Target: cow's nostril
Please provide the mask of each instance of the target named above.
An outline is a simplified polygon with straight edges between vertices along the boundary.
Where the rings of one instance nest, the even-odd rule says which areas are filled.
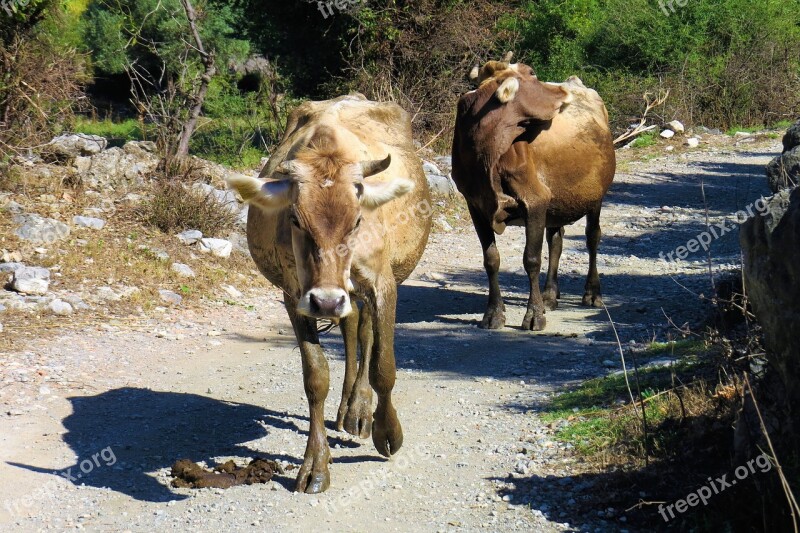
[[[317,313],[321,312],[321,303],[317,296],[312,293],[311,295],[310,293],[310,305],[312,312]]]

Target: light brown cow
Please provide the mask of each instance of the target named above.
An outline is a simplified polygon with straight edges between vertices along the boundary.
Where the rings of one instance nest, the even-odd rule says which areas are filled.
[[[472,73],[480,83],[479,88],[462,96],[458,103],[453,149],[453,179],[466,200],[484,253],[484,264],[489,280],[489,303],[480,326],[492,329],[501,328],[505,323],[505,309],[498,281],[500,258],[494,234],[502,234],[507,225],[525,225],[526,241],[523,263],[530,280],[530,296],[522,325],[524,329],[541,330],[545,327],[544,308],[555,309],[559,296],[557,273],[563,238],[563,227],[587,216],[586,237],[590,255],[590,266],[583,299],[583,305],[602,307],[599,276],[595,265],[600,233],[599,217],[603,198],[613,180],[615,169],[615,154],[605,106],[596,92],[585,87],[576,76],[561,84],[541,83],[527,65],[492,61]],[[545,228],[550,251],[548,273],[543,296],[538,281]]]
[[[285,304],[302,353],[304,383],[310,410],[310,429],[304,461],[297,478],[296,490],[313,494],[327,489],[330,481],[328,466],[331,458],[325,430],[323,409],[329,386],[329,371],[318,337],[317,319],[329,319],[340,324],[346,350],[346,371],[336,426],[364,439],[371,434],[377,450],[386,457],[396,453],[403,441],[402,429],[390,397],[395,381],[394,330],[398,284],[411,274],[424,250],[430,228],[430,195],[420,159],[414,153],[409,115],[395,104],[371,102],[357,94],[326,101],[302,103],[290,116],[285,136],[260,176],[266,183],[254,178],[234,178],[229,182],[251,206],[246,227],[250,252],[260,271],[285,293]],[[379,396],[373,419],[371,386]],[[362,353],[356,369],[357,345]],[[360,308],[352,299],[364,302]]]

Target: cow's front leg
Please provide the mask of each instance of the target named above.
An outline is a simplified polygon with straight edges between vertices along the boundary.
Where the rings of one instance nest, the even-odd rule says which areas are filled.
[[[374,415],[372,430],[373,441],[379,453],[388,457],[398,452],[403,442],[403,432],[395,409],[392,403],[391,394],[394,386],[396,375],[394,348],[394,335],[397,294],[397,288],[390,268],[387,272],[377,278],[380,284],[370,299],[373,312],[373,326],[375,349],[369,368],[369,380],[379,399]]]
[[[499,329],[505,326],[505,308],[500,289],[499,282],[500,255],[496,245],[495,235],[490,223],[486,221],[478,210],[469,205],[470,214],[483,250],[484,264],[489,283],[489,297],[486,311],[479,327],[486,329]]]
[[[353,305],[353,312],[341,320],[340,327],[344,343],[345,355],[345,373],[343,382],[341,399],[337,414],[336,426],[338,431],[344,431],[344,420],[347,410],[348,403],[356,380],[357,368],[358,322],[360,313],[357,305]]]
[[[331,461],[331,457],[324,424],[324,403],[329,389],[329,372],[327,360],[319,343],[316,320],[298,314],[296,310],[296,302],[287,296],[285,300],[285,305],[293,325],[301,353],[304,385],[309,405],[309,434],[303,462],[298,474],[295,488],[296,492],[319,493],[327,490],[330,484],[330,477],[328,465]]]
[[[541,258],[544,236],[547,204],[543,202],[533,202],[526,205],[526,242],[523,259],[524,267],[528,275],[530,283],[530,293],[526,313],[523,319],[522,328],[526,330],[539,331],[543,330],[546,324],[544,304],[539,286],[539,276],[541,268]]]
[[[344,412],[342,420],[342,427],[350,434],[364,438],[369,437],[373,421],[373,397],[369,379],[370,362],[372,357],[373,347],[373,327],[372,314],[369,306],[365,305],[362,309],[358,318],[357,335],[361,353],[361,358],[358,364],[358,373],[353,382],[347,402],[344,406]],[[348,337],[355,334],[352,328],[348,328]],[[345,341],[350,345],[350,338]],[[340,415],[343,409],[340,405]]]

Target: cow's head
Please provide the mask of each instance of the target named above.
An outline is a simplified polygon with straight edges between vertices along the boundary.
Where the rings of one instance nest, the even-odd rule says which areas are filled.
[[[386,170],[391,162],[391,156],[379,160],[353,161],[344,156],[333,139],[334,132],[319,131],[307,149],[297,153],[294,159],[284,161],[275,170],[267,183],[254,178],[236,177],[228,180],[229,186],[237,190],[246,202],[267,212],[283,211],[281,221],[288,221],[300,290],[298,312],[311,317],[337,320],[351,313],[350,293],[353,289],[350,273],[354,250],[358,245],[363,214],[407,193],[413,188],[413,183],[407,179],[397,178],[383,182],[371,182],[366,179]]]
[[[508,125],[527,125],[535,121],[549,121],[561,110],[562,106],[572,101],[572,94],[562,86],[539,81],[533,69],[521,63],[509,63],[512,53],[508,53],[504,61],[489,61],[482,68],[474,67],[469,77],[479,85],[475,92],[483,98],[477,98],[489,105],[481,113],[499,115],[502,119],[494,119]]]

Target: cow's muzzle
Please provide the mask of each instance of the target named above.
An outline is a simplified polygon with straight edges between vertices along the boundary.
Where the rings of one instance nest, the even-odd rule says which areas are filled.
[[[338,288],[313,288],[306,292],[302,297],[298,305],[298,310],[301,314],[315,318],[330,319],[337,319],[346,316],[352,312],[352,307],[348,293],[342,289]]]

